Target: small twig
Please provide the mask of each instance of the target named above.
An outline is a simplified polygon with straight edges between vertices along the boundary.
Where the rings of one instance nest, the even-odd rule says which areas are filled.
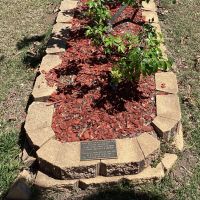
[[[188,170],[185,166],[181,166],[181,168],[182,168],[191,175],[194,174],[192,172]]]
[[[47,104],[47,106],[49,106],[57,104],[62,102],[62,100],[61,100]]]

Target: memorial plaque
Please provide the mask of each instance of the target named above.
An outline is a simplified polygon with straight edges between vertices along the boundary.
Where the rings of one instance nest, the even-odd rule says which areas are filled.
[[[100,140],[98,141],[87,141],[81,142],[80,156],[80,160],[82,161],[86,160],[90,160],[107,159],[117,158],[116,141],[114,140]]]

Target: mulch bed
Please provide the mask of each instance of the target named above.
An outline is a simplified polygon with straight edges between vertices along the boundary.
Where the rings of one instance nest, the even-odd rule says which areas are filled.
[[[69,38],[67,42],[68,47],[62,58],[62,64],[58,67],[50,71],[46,76],[47,81],[51,85],[56,82],[58,87],[58,92],[51,95],[50,100],[55,106],[55,112],[53,118],[52,127],[55,133],[57,139],[63,142],[71,142],[83,140],[97,140],[112,139],[128,137],[133,137],[144,132],[152,131],[151,121],[155,118],[156,111],[155,104],[155,85],[154,76],[141,77],[139,84],[127,82],[119,84],[114,90],[110,82],[110,71],[114,64],[119,58],[117,54],[109,56],[105,55],[101,46],[97,47],[91,43],[93,42],[84,36],[84,27],[89,23],[89,19],[82,15],[87,8],[83,0],[81,5],[76,9]],[[120,35],[126,32],[137,34],[142,30],[141,25],[143,22],[141,11],[128,7],[116,22],[112,34]],[[109,9],[114,13],[121,5],[117,4]]]

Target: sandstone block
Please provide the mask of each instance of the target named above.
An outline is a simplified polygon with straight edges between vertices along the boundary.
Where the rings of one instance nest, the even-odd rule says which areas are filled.
[[[28,113],[26,119],[25,128],[27,136],[29,140],[29,143],[36,148],[38,148],[40,147],[47,141],[51,138],[54,137],[54,133],[51,127],[53,113],[54,111],[54,107],[52,106],[48,106],[48,103],[38,102],[34,102],[29,106]]]
[[[170,118],[165,118],[158,116],[152,121],[152,123],[153,125],[157,134],[164,139],[164,140],[169,141],[169,139],[175,135],[176,135],[176,130],[178,122],[177,120],[169,119]]]
[[[72,190],[78,187],[78,180],[60,180],[52,178],[43,173],[39,171],[38,171],[35,181],[35,185],[41,188],[48,189],[46,188],[51,189],[67,189]]]
[[[33,96],[35,101],[45,101],[49,98],[52,93],[56,91],[57,87],[55,85],[52,87],[48,85],[44,74],[42,74],[38,76],[35,82],[35,83],[32,94]]]
[[[118,176],[110,177],[98,176],[94,178],[84,179],[80,179],[79,187],[83,189],[85,189],[90,186],[91,187],[96,187],[100,186],[104,184],[105,185],[115,184],[120,181],[125,179],[126,180],[132,181],[134,183],[143,183],[149,181],[156,181],[160,180],[165,176],[164,171],[162,163],[160,163],[154,168],[150,167],[150,166],[146,168],[141,172],[137,174],[131,175]]]
[[[69,36],[71,25],[71,24],[60,23],[56,23],[53,27],[52,33],[53,37],[55,37],[67,39]]]
[[[51,127],[52,122],[52,118],[54,110],[54,106],[49,104],[45,102],[33,102],[29,107],[28,112],[26,117],[26,121],[25,126],[26,131],[34,130],[38,130],[44,128]]]
[[[66,48],[66,41],[59,38],[53,37],[49,40],[46,51],[47,54],[54,54],[61,53],[65,52]]]
[[[55,137],[55,134],[51,127],[46,127],[44,128],[31,130],[27,131],[27,135],[29,142],[31,145],[32,146],[36,149],[40,148],[41,147],[49,140],[54,137]]]
[[[178,158],[176,154],[172,154],[166,153],[162,159],[162,161],[161,161],[164,167],[164,170],[168,173],[171,169],[172,167],[175,163]]]
[[[151,11],[157,12],[155,11],[157,11],[157,7],[154,1],[155,0],[150,0],[148,3],[144,1],[142,1],[142,5],[144,10]]]
[[[65,11],[60,11],[58,14],[56,21],[58,23],[71,23],[73,18],[73,16],[72,16],[68,14],[67,15]]]
[[[176,75],[172,72],[160,72],[162,73],[157,73],[155,74],[156,88],[157,90],[166,92],[170,93],[175,94],[178,92],[178,87]]]
[[[61,3],[60,10],[63,11],[69,11],[75,9],[77,6],[78,1],[74,0],[63,0]]]
[[[86,178],[95,177],[99,172],[99,166],[100,160],[84,161],[80,161],[80,142],[78,142],[62,143],[54,139],[51,139],[40,148],[37,152],[40,168],[43,171],[48,174],[51,174],[53,177],[61,179],[73,179]]]
[[[144,165],[144,157],[142,152],[135,138],[127,138],[125,139],[118,139],[116,140],[117,152],[118,155],[117,159],[109,159],[103,160],[101,161],[100,170],[100,174],[106,176],[116,176],[130,174],[134,174],[138,173],[143,169]]]
[[[179,100],[178,96],[174,94],[170,94],[166,95],[157,95],[156,98],[157,116],[158,116],[171,119],[180,121],[181,117],[181,112]]]
[[[183,135],[182,124],[180,121],[177,128],[177,133],[174,138],[174,142],[173,143],[175,146],[179,151],[183,151],[184,147],[184,140]]]
[[[145,21],[148,22],[159,23],[159,21],[157,13],[153,11],[148,11],[144,10],[143,12],[142,10],[142,16],[145,17]]]
[[[59,55],[57,55],[47,54],[47,55],[43,57],[41,64],[39,69],[42,74],[43,71],[47,73],[48,72],[52,69],[58,66],[62,63],[62,60]]]
[[[159,153],[160,149],[160,141],[154,136],[149,133],[144,133],[137,137],[137,139],[138,143],[142,151],[145,158],[145,161],[146,167],[150,165],[152,161],[156,159]]]

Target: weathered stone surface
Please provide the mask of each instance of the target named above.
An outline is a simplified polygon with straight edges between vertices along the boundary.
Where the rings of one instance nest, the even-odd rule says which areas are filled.
[[[51,174],[53,177],[61,179],[72,179],[87,178],[94,177],[99,174],[98,173],[99,165],[100,160],[86,161],[80,161],[80,142],[62,143],[54,139],[51,139],[38,150],[37,152],[40,168],[41,169],[48,174]]]
[[[29,157],[23,161],[23,162],[26,167],[30,167],[31,166],[35,163],[36,160],[37,159],[31,156],[27,156]]]
[[[74,17],[68,14],[64,11],[60,11],[58,14],[56,21],[58,23],[71,23],[73,18]]]
[[[165,153],[164,156],[161,161],[164,167],[164,170],[168,173],[171,169],[172,167],[175,163],[178,158],[176,154],[173,154]]]
[[[146,168],[141,172],[137,174],[133,175],[118,176],[112,177],[108,177],[98,176],[94,178],[86,179],[81,179],[79,184],[80,188],[85,189],[89,186],[92,187],[97,187],[103,184],[113,184],[118,182],[121,180],[125,179],[131,181],[135,183],[145,183],[143,182],[154,180],[152,181],[161,180],[164,176],[164,171],[163,166],[160,162],[155,168],[150,167],[150,166]]]
[[[165,140],[167,140],[167,141],[176,134],[176,130],[178,122],[178,120],[168,119],[170,118],[165,118],[158,116],[152,121],[152,123],[153,125],[157,134]]]
[[[69,33],[71,32],[69,32],[72,25],[71,24],[61,23],[56,23],[53,27],[52,33],[53,37],[65,38],[66,40],[69,36]]]
[[[142,10],[142,16],[145,17],[145,21],[148,22],[159,23],[159,21],[157,13],[153,11],[148,11],[144,10],[143,12]]]
[[[31,195],[31,190],[30,188],[25,181],[26,180],[18,179],[13,185],[9,191],[7,197],[6,195],[6,199],[13,200],[29,200]]]
[[[117,139],[116,142],[118,158],[116,159],[110,159],[102,160],[100,170],[100,174],[106,176],[116,176],[130,174],[134,174],[138,173],[143,169],[144,165],[144,156],[135,138],[128,138],[124,139]]]
[[[26,120],[25,127],[26,131],[35,130],[39,130],[43,128],[51,127],[52,122],[52,118],[54,110],[54,106],[49,104],[45,102],[33,102],[29,107],[27,117],[26,115]]]
[[[48,54],[52,54],[61,53],[65,52],[66,48],[66,41],[61,39],[61,38],[52,37],[49,41],[47,46],[46,53]]]
[[[150,0],[148,3],[144,1],[142,1],[143,10],[153,11],[156,12],[157,11],[157,7],[154,1],[155,0]]]
[[[170,93],[175,94],[178,92],[178,87],[176,75],[172,72],[160,72],[162,73],[157,73],[155,74],[156,88],[157,90],[166,92]]]
[[[51,127],[46,127],[44,128],[31,130],[27,131],[27,136],[29,140],[29,142],[31,145],[32,146],[36,149],[37,149],[41,147],[49,140],[54,137],[55,137],[55,134]]]
[[[140,173],[136,175],[130,176],[127,177],[127,178],[135,183],[144,183],[151,180],[156,181],[160,180],[165,176],[163,167],[161,163],[159,163],[155,168],[151,167],[150,166],[146,168]]]
[[[184,140],[183,135],[182,124],[180,121],[177,128],[177,133],[174,138],[174,142],[173,143],[175,146],[179,151],[183,151],[184,145]]]
[[[43,173],[39,171],[38,171],[35,181],[34,185],[41,187],[39,188],[43,188],[47,189],[45,188],[56,189],[67,189],[72,190],[77,187],[78,187],[78,180],[60,180],[52,178]]]
[[[46,101],[52,93],[56,91],[57,87],[55,85],[52,87],[47,85],[47,80],[46,82],[45,76],[46,75],[42,74],[38,76],[35,82],[35,83],[32,94],[35,101]]]
[[[145,158],[145,162],[146,166],[148,166],[150,165],[152,161],[156,159],[160,150],[160,141],[154,136],[149,133],[144,133],[142,134],[136,138],[141,149],[143,153]]]
[[[48,103],[40,102],[34,102],[29,106],[28,113],[26,119],[25,128],[29,142],[31,145],[37,148],[41,147],[44,143],[54,136],[54,133],[51,127],[53,113],[54,111],[54,106],[48,106]]]
[[[48,72],[52,69],[58,66],[62,63],[62,60],[59,55],[57,55],[47,54],[47,55],[43,57],[41,64],[39,69],[41,73],[44,72]]]
[[[178,96],[174,94],[170,94],[166,95],[157,95],[156,98],[157,116],[158,116],[171,119],[180,121],[181,117],[181,112],[179,100]]]
[[[69,11],[76,8],[77,6],[78,1],[74,0],[63,0],[61,3],[60,10],[63,11]]]

